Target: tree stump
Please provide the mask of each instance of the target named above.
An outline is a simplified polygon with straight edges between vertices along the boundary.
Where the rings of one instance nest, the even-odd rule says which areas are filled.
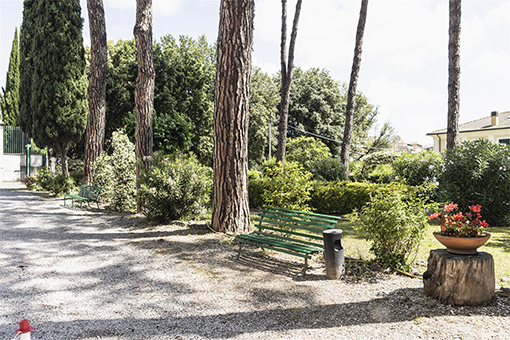
[[[463,305],[476,306],[488,304],[493,298],[495,294],[495,284],[494,261],[491,254],[484,252],[479,252],[473,255],[462,255],[452,254],[443,249],[431,250],[428,260],[427,270],[423,275],[425,293],[429,296],[437,299],[442,302],[454,305]]]

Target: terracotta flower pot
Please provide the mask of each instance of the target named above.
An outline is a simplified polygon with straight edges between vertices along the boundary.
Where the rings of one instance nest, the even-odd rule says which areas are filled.
[[[487,242],[492,235],[489,233],[485,233],[485,235],[478,237],[468,237],[470,238],[463,237],[459,237],[443,236],[438,232],[434,232],[433,234],[436,239],[447,248],[447,251],[454,254],[466,254],[464,255],[472,254],[476,254],[478,248]]]

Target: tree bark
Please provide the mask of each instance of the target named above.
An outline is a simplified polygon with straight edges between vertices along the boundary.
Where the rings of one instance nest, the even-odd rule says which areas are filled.
[[[153,144],[153,116],[154,96],[155,74],[153,56],[152,10],[152,0],[137,0],[137,4],[136,23],[134,29],[134,33],[137,50],[138,75],[136,80],[135,93],[135,118],[136,122],[135,131],[135,153],[137,162],[136,166],[137,188],[137,212],[140,213],[142,209],[142,203],[139,191],[139,180],[142,167],[149,167],[152,154]]]
[[[253,38],[254,0],[221,0],[220,19],[217,46],[217,68],[216,73],[214,119],[214,182],[212,214],[212,228],[217,231],[224,232],[245,232],[251,230],[248,197],[248,135],[251,63],[251,57]]]
[[[466,305],[475,306],[484,305],[492,301],[495,293],[495,284],[494,261],[491,254],[484,252],[479,252],[475,255],[459,255],[451,254],[444,249],[435,249],[430,252],[427,269],[423,276],[425,293],[430,296],[437,299],[442,302],[454,305]]]
[[[449,74],[448,81],[448,114],[447,137],[447,149],[452,149],[459,144],[459,126],[460,104],[460,42],[461,20],[461,0],[450,0],[449,5],[449,65],[448,70]]]
[[[285,161],[287,129],[288,123],[288,116],[290,92],[290,87],[292,79],[293,62],[294,58],[295,43],[297,35],[297,31],[302,1],[302,0],[297,1],[290,42],[289,47],[289,51],[288,62],[286,62],[286,22],[287,18],[286,7],[286,0],[282,0],[282,19],[281,42],[281,93],[280,112],[279,131],[277,149],[277,161],[281,162],[283,167]]]
[[[365,26],[367,13],[368,0],[362,0],[361,8],[357,30],[353,61],[348,92],[346,111],[346,117],[343,136],[341,154],[341,162],[345,166],[347,177],[349,173],[349,163],[353,126],[356,91],[361,61],[363,40]]]
[[[91,45],[91,56],[88,93],[89,99],[89,111],[87,119],[86,138],[85,147],[83,184],[91,184],[92,180],[92,166],[101,153],[103,149],[105,134],[105,118],[107,70],[107,40],[105,18],[103,0],[87,0]]]

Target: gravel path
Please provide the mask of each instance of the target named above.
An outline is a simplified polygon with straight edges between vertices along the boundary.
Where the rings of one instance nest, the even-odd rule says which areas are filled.
[[[315,261],[311,271],[303,280],[299,274],[302,263],[296,259],[250,249],[236,262],[236,248],[230,236],[210,232],[206,229],[176,225],[145,228],[138,218],[94,211],[77,211],[62,207],[62,200],[23,190],[2,188],[0,192],[0,340],[13,339],[20,320],[27,317],[36,330],[31,333],[34,340],[83,339],[365,339],[510,339],[510,299],[498,296],[486,307],[455,307],[440,304],[424,296],[421,280],[393,274],[376,273],[349,275],[345,280],[333,281],[325,279],[323,262]]]

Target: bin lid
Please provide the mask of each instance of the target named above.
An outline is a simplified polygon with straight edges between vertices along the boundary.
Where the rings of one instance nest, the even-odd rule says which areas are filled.
[[[323,234],[334,234],[332,235],[342,234],[342,229],[327,229],[323,231]]]

